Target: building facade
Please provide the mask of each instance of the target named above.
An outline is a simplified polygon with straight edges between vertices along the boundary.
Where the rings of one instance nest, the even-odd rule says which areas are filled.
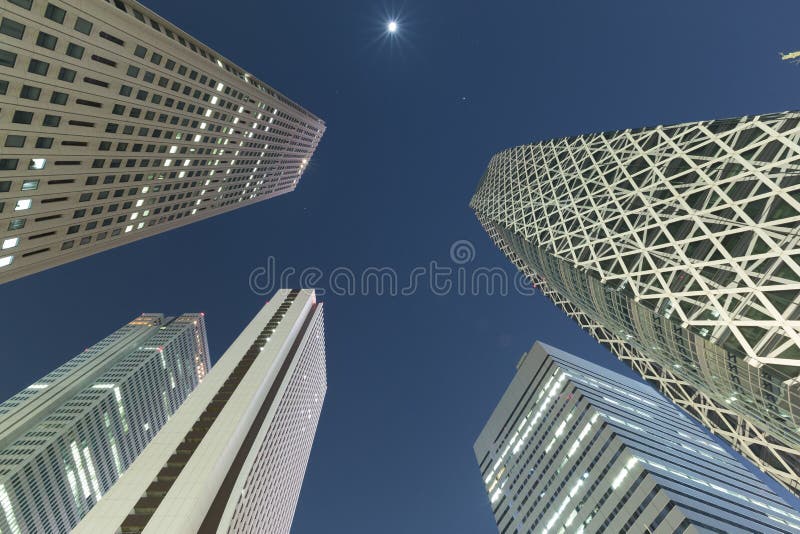
[[[112,489],[78,526],[75,533],[118,532],[188,533],[193,532],[289,532],[326,391],[324,332],[322,305],[318,304],[313,290],[280,290],[262,309],[229,348],[203,382]]]
[[[174,318],[145,313],[0,405],[0,531],[4,533],[67,532],[101,499],[205,376],[210,364],[203,315],[187,314]]]
[[[137,2],[130,0],[0,0],[0,223],[0,283],[294,190],[326,128],[320,119]]]
[[[649,386],[538,342],[520,361],[516,375],[474,445],[475,453],[500,532],[584,533],[593,532],[647,532],[651,533],[718,532],[783,533],[800,532],[800,514],[712,439],[711,435]]]
[[[800,222],[800,113],[785,113],[593,134],[548,141],[509,149],[493,158],[470,204],[494,241],[546,296],[623,360],[744,455],[796,492],[800,491],[800,302],[800,235],[796,230]]]

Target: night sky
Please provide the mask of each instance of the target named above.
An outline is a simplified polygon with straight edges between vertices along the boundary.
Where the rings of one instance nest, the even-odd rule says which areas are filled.
[[[467,204],[492,154],[515,145],[574,134],[797,109],[800,66],[780,61],[778,53],[800,49],[800,5],[797,1],[746,2],[742,1],[602,2],[416,0],[393,4],[362,0],[212,1],[149,0],[146,5],[325,120],[328,129],[296,192],[0,286],[0,337],[3,346],[0,398],[7,398],[143,312],[205,312],[214,362],[268,298],[249,289],[249,274],[274,258],[277,269],[317,267],[327,276],[336,268],[392,267],[406,281],[415,267],[451,266],[450,246],[461,239],[474,243],[475,257],[464,269],[497,266],[515,273],[481,228]],[[367,295],[325,296],[329,388],[295,519],[293,533],[354,533],[491,532],[496,529],[471,446],[513,375],[517,360],[537,339],[618,370],[622,366],[540,295],[435,295],[427,285],[408,296]],[[400,30],[390,39],[384,27],[394,16]]]

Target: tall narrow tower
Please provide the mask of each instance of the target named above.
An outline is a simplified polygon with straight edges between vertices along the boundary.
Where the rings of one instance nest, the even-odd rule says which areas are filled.
[[[800,488],[800,237],[800,112],[785,113],[584,135],[536,143],[506,150],[493,158],[470,204],[495,242],[545,295],[622,359],[760,467],[797,492]]]
[[[77,527],[76,534],[117,530],[128,533],[143,532],[289,532],[326,391],[325,350],[322,305],[317,303],[313,290],[281,290],[262,309],[229,348],[202,383],[108,494]]]
[[[662,533],[703,532],[800,533],[800,514],[724,449],[714,442],[712,436],[651,387],[544,344],[538,343],[521,359],[515,376],[476,442],[474,448],[499,531],[552,533],[617,532]]]
[[[68,532],[101,499],[205,376],[210,366],[203,314],[188,314],[172,319],[158,314],[144,314],[93,346],[0,405],[0,532],[16,534],[35,532]]]
[[[0,283],[295,190],[325,130],[323,121],[180,29],[133,0],[7,0],[0,12],[0,229]]]

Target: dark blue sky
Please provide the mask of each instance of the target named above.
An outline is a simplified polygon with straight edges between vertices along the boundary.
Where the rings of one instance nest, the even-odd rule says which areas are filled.
[[[318,267],[326,273],[341,265],[357,271],[369,266],[392,267],[404,276],[434,260],[448,266],[451,243],[465,238],[475,244],[476,258],[466,266],[510,266],[487,238],[467,204],[491,155],[504,148],[536,140],[596,131],[797,109],[800,66],[780,62],[778,52],[800,49],[800,5],[795,1],[747,2],[743,1],[603,2],[414,0],[392,5],[360,0],[329,2],[314,0],[221,2],[149,0],[150,7],[324,119],[328,129],[306,175],[292,194],[4,285],[0,290],[0,337],[4,349],[0,396],[5,399],[144,311],[175,313],[205,310],[213,359],[217,358],[267,299],[249,291],[249,273],[275,256],[278,267]],[[326,296],[329,390],[296,516],[294,533],[358,533],[492,532],[494,525],[471,446],[514,373],[518,357],[538,339],[618,369],[618,364],[541,296],[435,296],[426,288],[411,296]],[[391,42],[381,35],[388,14],[396,14],[402,26]]]

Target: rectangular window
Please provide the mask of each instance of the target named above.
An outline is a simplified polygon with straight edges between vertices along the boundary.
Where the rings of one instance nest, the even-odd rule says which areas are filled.
[[[13,68],[17,63],[17,56],[14,52],[10,52],[7,50],[0,50],[0,66]],[[6,82],[6,87],[8,87],[8,82]]]
[[[144,58],[146,54],[147,50],[146,48],[140,45],[137,45],[134,52],[134,55],[141,58]]]
[[[75,24],[74,29],[81,33],[86,35],[90,35],[92,28],[92,23],[80,17],[78,17]]]
[[[32,100],[39,100],[41,88],[25,85],[24,84],[20,92],[20,98]]]
[[[76,75],[76,71],[62,67],[59,72],[58,79],[63,81],[70,82],[74,82]]]
[[[4,17],[0,22],[0,32],[14,38],[18,39],[22,39],[24,34],[25,29],[24,25],[13,20]]]
[[[15,170],[17,169],[19,159],[15,159],[5,158],[0,160],[0,171]]]
[[[37,137],[36,148],[45,149],[50,149],[53,144],[54,138],[50,137]]]
[[[21,191],[25,191],[38,190],[39,180],[25,180],[22,185]]]
[[[58,23],[63,23],[66,14],[65,10],[52,4],[48,4],[45,11],[45,17]]]
[[[29,63],[28,72],[44,76],[47,74],[49,67],[49,63],[34,59],[31,59]]]
[[[62,92],[54,91],[51,97],[50,102],[53,104],[62,105],[66,105],[68,100],[68,95]]]
[[[161,62],[163,58],[161,54],[158,54],[154,52],[153,53],[151,57],[151,63],[158,65],[160,65]]]
[[[7,93],[8,85],[8,81],[4,80],[0,80],[0,95],[4,95]]]
[[[50,114],[44,116],[43,122],[43,126],[54,127],[58,127],[60,123],[60,116],[52,115],[48,115]]]
[[[18,110],[16,110],[12,118],[12,122],[18,124],[31,124],[33,117],[33,112],[29,112]]]
[[[139,76],[140,68],[130,64],[127,70],[127,75],[135,78]]]
[[[45,32],[40,31],[37,37],[36,45],[46,48],[50,50],[54,50],[58,41],[56,37]]]
[[[25,142],[26,138],[25,136],[15,135],[8,135],[6,139],[5,146],[8,147],[12,147],[19,148],[24,147]]]
[[[77,59],[82,59],[85,49],[83,46],[78,45],[74,43],[69,43],[67,47],[66,54]]]

